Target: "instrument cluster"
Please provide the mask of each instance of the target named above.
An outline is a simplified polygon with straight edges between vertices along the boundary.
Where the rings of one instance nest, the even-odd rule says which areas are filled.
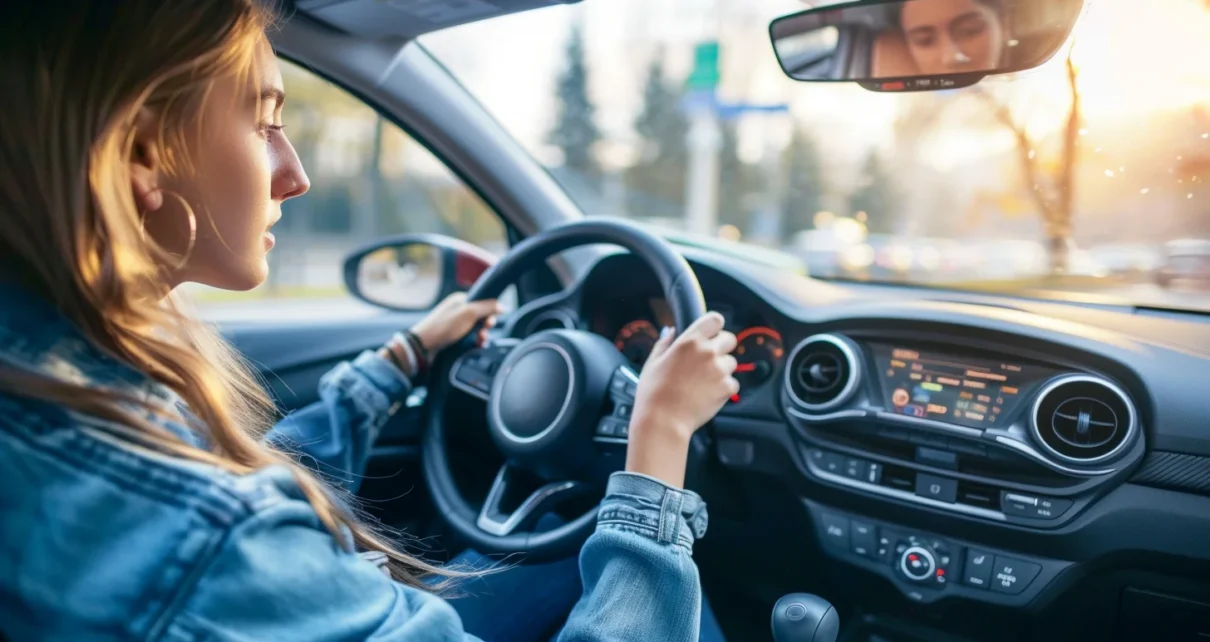
[[[731,400],[737,404],[746,391],[757,389],[773,379],[784,363],[786,352],[781,333],[757,312],[741,309],[723,302],[710,302],[707,307],[724,315],[726,329],[737,335],[737,347],[733,353],[738,363],[736,377],[741,386],[740,392]],[[593,331],[613,341],[616,346],[637,369],[642,368],[659,338],[662,327],[674,327],[675,321],[664,299],[655,297],[643,300],[623,299],[610,306],[590,322]]]

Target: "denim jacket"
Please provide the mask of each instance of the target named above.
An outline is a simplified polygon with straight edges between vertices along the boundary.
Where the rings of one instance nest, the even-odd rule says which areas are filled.
[[[345,550],[327,531],[284,468],[272,467],[242,476],[154,452],[131,442],[124,428],[30,399],[0,393],[0,636],[12,640],[162,640],[198,642],[220,640],[352,640],[469,641],[453,608],[438,596],[391,581],[369,557]],[[610,479],[597,528],[580,553],[584,591],[561,634],[560,640],[692,641],[698,637],[701,595],[691,544],[705,532],[706,510],[699,496],[640,475],[618,473]],[[305,451],[324,472],[345,471],[347,479],[357,480],[377,433],[410,385],[398,370],[369,351],[329,372],[320,382],[321,403],[288,416],[267,438]],[[172,394],[89,345],[56,311],[27,292],[0,283],[0,362],[46,375],[148,395],[146,399],[175,403]],[[179,426],[163,425],[187,440],[198,438]]]

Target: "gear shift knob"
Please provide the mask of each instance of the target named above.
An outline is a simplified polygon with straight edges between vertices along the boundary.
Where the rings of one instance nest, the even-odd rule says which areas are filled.
[[[774,607],[771,620],[772,631],[775,642],[836,642],[839,632],[840,623],[838,614],[832,605],[826,600],[814,595],[803,593],[794,593],[782,597]]]

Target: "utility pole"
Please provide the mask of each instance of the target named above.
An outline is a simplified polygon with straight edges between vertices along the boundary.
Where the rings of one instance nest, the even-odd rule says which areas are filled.
[[[719,42],[708,41],[695,46],[694,68],[687,82],[688,93],[685,105],[689,115],[689,125],[686,142],[688,153],[685,202],[685,222],[689,232],[713,236],[717,231],[719,170],[720,166],[719,156],[722,145],[722,134],[718,119],[715,94],[719,80]]]

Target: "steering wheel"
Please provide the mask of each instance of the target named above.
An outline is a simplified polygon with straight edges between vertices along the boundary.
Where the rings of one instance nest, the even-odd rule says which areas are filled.
[[[423,473],[436,506],[455,532],[481,553],[502,554],[525,553],[527,562],[550,561],[574,554],[596,527],[596,508],[547,532],[534,531],[536,519],[560,502],[602,488],[611,471],[606,453],[625,443],[638,375],[612,342],[587,330],[546,330],[519,341],[501,341],[437,363],[433,386],[449,385],[486,401],[488,428],[494,444],[505,459],[481,507],[465,500],[452,475],[447,428],[439,402],[430,416],[423,447]],[[620,245],[644,261],[657,277],[680,332],[705,314],[705,302],[697,277],[683,257],[667,242],[629,221],[593,218],[566,224],[539,233],[518,244],[480,278],[468,293],[469,300],[494,299],[523,274],[557,253],[579,246],[602,243]]]

